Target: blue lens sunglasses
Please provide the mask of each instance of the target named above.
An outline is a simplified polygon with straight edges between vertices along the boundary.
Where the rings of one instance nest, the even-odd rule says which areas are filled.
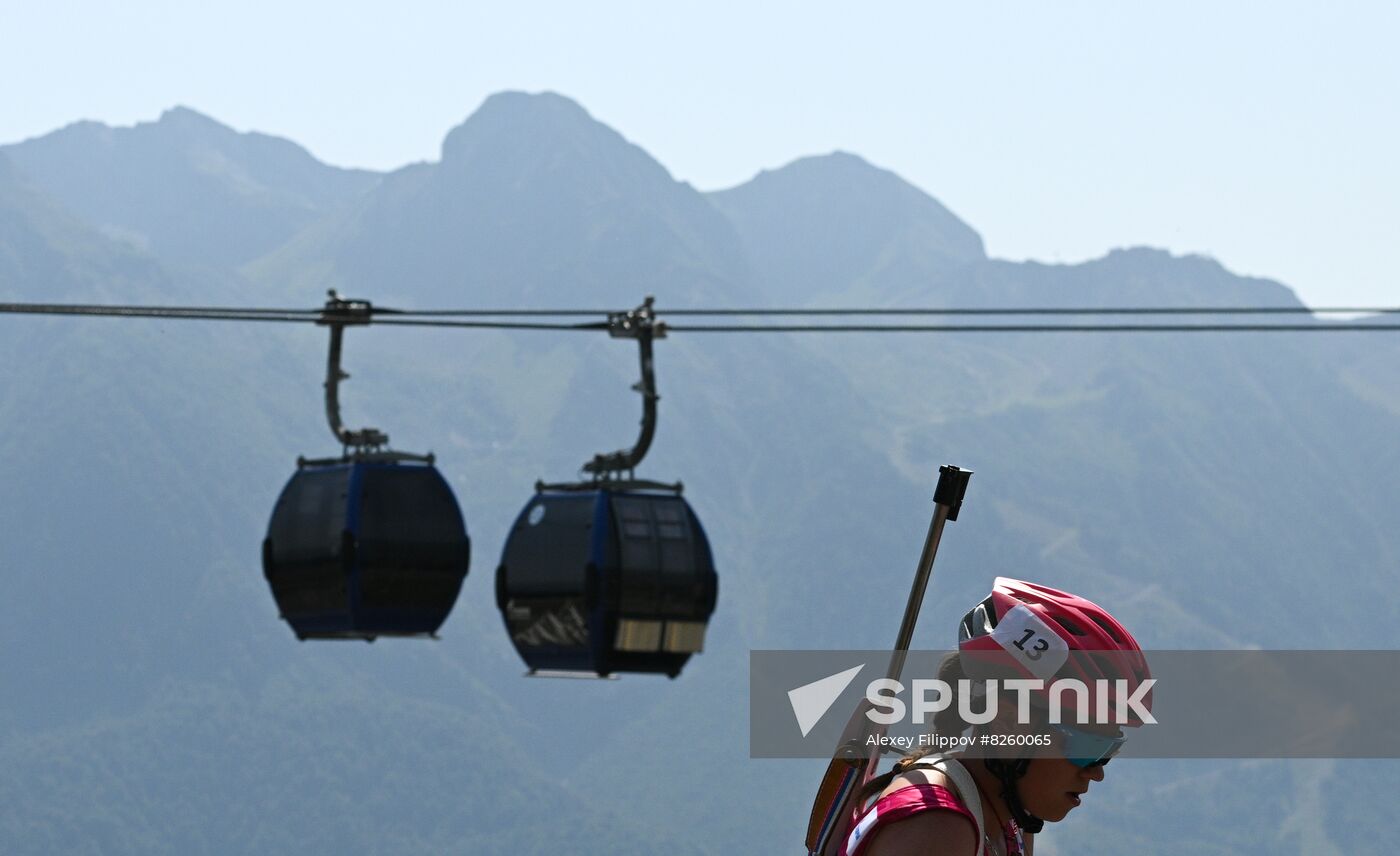
[[[1127,740],[1126,736],[1110,736],[1077,729],[1067,725],[1050,723],[1049,726],[1064,737],[1064,756],[1077,767],[1085,768],[1104,765],[1120,750]]]

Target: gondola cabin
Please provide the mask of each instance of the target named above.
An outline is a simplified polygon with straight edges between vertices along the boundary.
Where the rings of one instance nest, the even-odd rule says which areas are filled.
[[[689,658],[702,650],[706,627],[716,601],[717,579],[708,539],[690,506],[680,495],[599,489],[562,492],[540,492],[527,504],[511,529],[496,576],[497,601],[513,644],[532,672],[557,671],[606,675],[623,672],[678,675]]]
[[[446,481],[430,462],[356,460],[301,463],[277,500],[263,546],[263,569],[281,613],[298,638],[347,638],[372,640],[379,636],[433,636],[451,611],[468,570],[471,548],[459,507]]]

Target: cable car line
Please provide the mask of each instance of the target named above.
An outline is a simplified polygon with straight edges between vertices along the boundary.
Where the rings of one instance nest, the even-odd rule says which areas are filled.
[[[317,316],[323,311],[322,309],[232,307],[183,306],[175,305],[131,305],[0,302],[0,313],[37,314],[69,314],[122,315],[136,312],[166,314],[207,314],[217,316],[229,314]]]
[[[461,310],[456,309],[440,310],[417,310],[374,307],[373,314],[405,315],[431,317],[520,317],[543,316],[566,317],[605,317],[623,313],[623,310],[609,309],[513,309]]]
[[[1398,331],[1400,323],[1347,321],[1343,322],[1232,324],[670,324],[671,332],[732,333],[1031,333],[1054,332],[1090,333],[1173,332],[1363,332]],[[95,317],[163,319],[167,321],[263,321],[326,325],[326,310],[277,310],[266,308],[171,307],[164,305],[36,304],[0,303],[0,314],[49,315],[89,315]],[[949,308],[945,310],[672,310],[667,315],[895,315],[899,314],[948,315],[1075,315],[1252,314],[1256,312],[1355,312],[1354,308],[1311,310],[1295,307],[1262,307],[1252,311],[1242,307],[1196,308],[1172,307],[1104,308],[1100,310],[1055,310],[1048,308]],[[460,312],[369,309],[346,324],[476,329],[506,329],[571,332],[608,331],[612,326],[608,320],[564,325],[535,321],[458,321],[444,316]],[[543,317],[555,312],[542,310],[489,310],[479,315],[514,315]],[[1393,308],[1371,308],[1377,314],[1397,314]],[[590,312],[576,309],[566,314],[584,315]],[[608,312],[608,317],[619,317],[627,312]]]
[[[1266,307],[1221,306],[1214,307],[961,307],[864,308],[732,309],[682,309],[666,310],[665,314],[673,316],[882,316],[919,315],[952,316],[1008,315],[1194,315],[1303,314],[1400,314],[1400,308],[1386,307],[1355,308],[1341,307],[1322,307],[1312,308],[1304,306]]]
[[[325,324],[325,310],[152,306],[107,306],[101,305],[0,303],[0,314],[42,315],[141,318],[163,320],[189,320],[279,322]],[[350,323],[398,326],[541,330],[607,330],[607,321],[584,324],[529,322],[475,322],[408,318],[409,313],[395,310],[393,316],[385,318],[375,317],[381,310],[372,307],[368,317],[374,320],[355,321]]]
[[[1052,315],[1197,315],[1340,314],[1400,314],[1400,307],[1323,307],[1289,306],[1254,307],[1236,306],[1168,307],[882,307],[758,308],[688,308],[666,309],[663,314],[671,316],[732,316],[736,317],[793,316],[893,316],[914,315],[950,316],[1005,315],[1017,316]],[[507,316],[590,316],[615,314],[615,310],[547,310],[541,309],[519,310],[385,310],[374,311],[438,317]]]
[[[145,318],[183,320],[210,320],[315,322],[320,312],[309,310],[279,309],[152,306],[108,306],[100,305],[0,303],[0,314],[11,314]]]
[[[591,323],[573,324],[533,322],[483,322],[440,320],[422,320],[394,317],[392,318],[375,318],[372,323],[376,325],[470,329],[537,330],[566,331],[607,331],[610,325],[605,321]]]
[[[1400,314],[1400,307],[1289,307],[1004,307],[745,309],[674,309],[663,313],[679,317],[728,316],[1015,316],[1141,315],[1378,314]],[[1147,332],[1363,331],[1400,329],[1398,324],[1345,322],[1314,324],[1009,324],[981,325],[841,324],[670,325],[670,330],[689,332]],[[359,306],[345,323],[432,327],[581,331],[610,330],[611,321],[628,313],[604,310],[555,310],[533,309],[507,310],[414,310],[371,306],[367,301],[341,301]],[[299,322],[326,324],[329,309],[29,303],[0,303],[0,314],[34,314],[153,318],[160,319]],[[448,320],[454,317],[597,317],[603,315],[611,320],[579,324],[564,323]],[[344,306],[334,311],[349,312]]]
[[[925,316],[1132,316],[1199,315],[1207,316],[1308,314],[1400,315],[1400,307],[1216,306],[1212,307],[1041,307],[775,308],[676,308],[659,313],[675,317],[880,317]],[[887,325],[670,325],[673,331],[701,332],[1119,332],[1340,331],[1392,330],[1400,328],[1382,323],[1326,323],[1322,324],[1108,325],[1089,324],[968,326],[891,324]],[[609,322],[569,323],[450,320],[456,318],[561,317],[620,317],[626,311],[598,309],[437,309],[419,310],[374,306],[366,304],[354,322],[404,326],[573,331],[609,329]],[[0,302],[0,314],[29,314],[153,318],[158,319],[325,323],[326,309],[33,303]]]
[[[1028,333],[1066,332],[1089,333],[1132,332],[1353,332],[1400,330],[1400,324],[1317,323],[1313,324],[1068,324],[922,325],[808,325],[804,324],[782,325],[667,325],[671,332],[735,333],[807,333],[816,332],[839,333]]]

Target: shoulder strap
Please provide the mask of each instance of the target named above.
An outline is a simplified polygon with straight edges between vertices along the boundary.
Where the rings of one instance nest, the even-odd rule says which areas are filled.
[[[956,759],[946,756],[927,756],[913,762],[909,767],[931,767],[947,776],[973,817],[977,828],[978,844],[977,856],[986,856],[986,835],[980,793],[970,773]]]

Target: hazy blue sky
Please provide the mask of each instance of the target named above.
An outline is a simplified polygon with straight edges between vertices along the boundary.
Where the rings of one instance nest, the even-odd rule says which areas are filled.
[[[1146,244],[1213,255],[1235,271],[1281,279],[1313,304],[1400,304],[1400,166],[1399,4],[1031,2],[931,3],[664,2],[518,3],[225,1],[0,2],[0,142],[18,141],[84,117],[127,125],[183,103],[237,128],[286,135],[332,164],[388,169],[436,156],[442,136],[493,91],[550,89],[569,95],[701,190],[729,186],[802,155],[844,148],[892,170],[936,196],[980,231],[996,257],[1070,261],[1097,256],[1116,246]]]

